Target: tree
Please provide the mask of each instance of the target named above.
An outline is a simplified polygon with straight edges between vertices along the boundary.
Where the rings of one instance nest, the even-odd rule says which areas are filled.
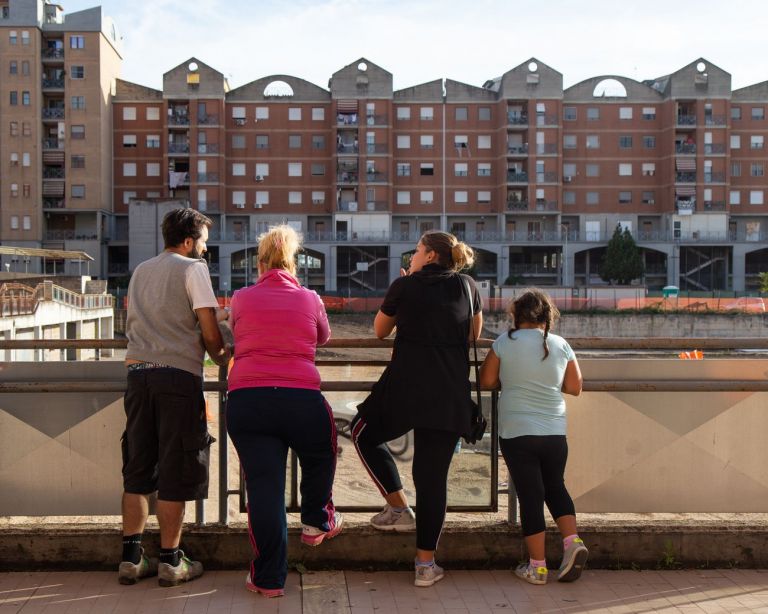
[[[760,293],[768,293],[768,272],[762,272],[759,274],[760,284]]]
[[[613,235],[608,244],[604,255],[600,274],[602,279],[610,284],[629,285],[632,280],[642,277],[644,273],[644,265],[640,251],[633,238],[628,228],[622,229],[619,223],[614,231]]]

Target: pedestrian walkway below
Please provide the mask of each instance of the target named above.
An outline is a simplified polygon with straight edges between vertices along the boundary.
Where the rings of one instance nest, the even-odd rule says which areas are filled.
[[[551,583],[545,586],[535,586],[524,583],[507,571],[448,571],[442,581],[430,588],[415,588],[412,584],[413,574],[408,572],[349,572],[337,571],[289,574],[285,598],[269,599],[247,592],[244,587],[245,571],[214,571],[191,583],[173,588],[160,588],[155,579],[147,579],[134,586],[120,586],[114,572],[17,572],[0,574],[0,614],[130,614],[148,613],[179,614],[239,614],[267,612],[306,614],[324,613],[385,614],[411,613],[481,614],[606,612],[611,613],[642,613],[649,612],[710,613],[768,612],[768,570],[586,571],[578,582],[570,584]]]

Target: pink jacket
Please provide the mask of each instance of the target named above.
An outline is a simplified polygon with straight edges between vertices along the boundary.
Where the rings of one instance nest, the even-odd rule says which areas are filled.
[[[330,337],[330,328],[323,303],[315,292],[302,287],[294,277],[282,269],[272,269],[261,275],[254,286],[238,290],[232,297],[230,319],[235,341],[234,365],[229,375],[229,391],[249,387],[281,387],[320,390],[320,376],[314,362],[316,346],[325,344]]]

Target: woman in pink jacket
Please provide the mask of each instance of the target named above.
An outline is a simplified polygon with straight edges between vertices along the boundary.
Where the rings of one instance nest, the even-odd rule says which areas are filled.
[[[246,589],[270,597],[283,596],[287,571],[287,530],[284,498],[287,452],[290,447],[297,453],[301,468],[301,498],[302,542],[313,547],[338,534],[342,527],[342,516],[333,508],[332,493],[337,447],[337,435],[331,409],[320,392],[320,377],[314,362],[316,347],[328,342],[330,330],[324,306],[316,293],[301,286],[295,276],[297,253],[300,247],[299,236],[290,226],[283,225],[272,228],[259,238],[258,261],[259,278],[255,285],[237,291],[232,298],[230,319],[235,341],[234,365],[230,373],[227,409],[227,430],[238,452],[245,476],[248,501],[249,534],[254,555],[246,581]]]

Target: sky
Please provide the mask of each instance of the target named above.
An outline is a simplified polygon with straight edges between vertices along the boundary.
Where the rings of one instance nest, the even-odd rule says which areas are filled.
[[[768,80],[768,46],[765,35],[768,13],[767,0],[527,0],[201,0],[59,0],[67,13],[99,5],[114,19],[122,35],[124,48],[123,79],[154,88],[162,88],[162,74],[193,56],[226,75],[232,89],[269,75],[288,74],[327,88],[331,74],[363,57],[392,73],[395,90],[443,78],[479,86],[533,57],[562,73],[566,87],[600,75],[617,75],[642,80],[666,75],[702,57],[731,74],[734,89]]]

